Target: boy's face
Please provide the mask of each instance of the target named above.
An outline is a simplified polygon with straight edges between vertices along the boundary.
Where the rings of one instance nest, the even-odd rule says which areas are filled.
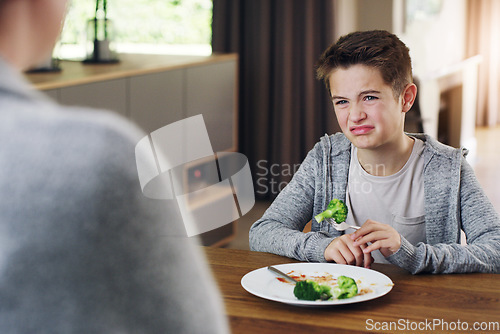
[[[393,144],[397,144],[404,132],[404,111],[402,98],[395,99],[392,87],[384,82],[378,69],[359,64],[346,68],[338,68],[331,73],[329,80],[333,105],[340,127],[351,143],[359,149],[376,149],[380,147],[389,147]]]

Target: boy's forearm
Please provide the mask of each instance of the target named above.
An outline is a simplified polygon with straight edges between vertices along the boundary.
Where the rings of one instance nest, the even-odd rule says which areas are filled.
[[[495,252],[498,256],[498,251],[493,245],[476,245],[444,244],[431,245],[420,243],[416,246],[411,245],[406,239],[402,238],[402,244],[399,251],[387,258],[391,263],[409,271],[413,274],[426,273],[440,274],[461,273],[481,272],[486,273],[500,273],[500,267],[498,260],[494,260]]]
[[[260,220],[251,227],[249,237],[250,249],[254,251],[268,252],[296,259],[300,261],[315,262],[325,262],[324,255],[324,251],[328,245],[333,239],[320,232],[310,232],[306,233],[288,228],[277,222]]]

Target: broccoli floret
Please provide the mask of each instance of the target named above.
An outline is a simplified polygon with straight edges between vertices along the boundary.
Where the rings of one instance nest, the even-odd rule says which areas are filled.
[[[310,280],[303,280],[305,281],[300,281],[296,283],[294,290],[294,295],[300,300],[312,300],[310,301],[319,300],[326,300],[331,298],[332,296],[330,287],[326,285],[321,285],[314,281]]]
[[[344,276],[339,276],[337,279],[337,283],[338,285],[332,289],[334,291],[332,291],[334,298],[339,299],[344,299],[353,297],[357,295],[358,291],[357,285],[355,281],[352,278]]]
[[[320,224],[324,219],[329,218],[334,218],[335,222],[339,224],[345,221],[347,216],[348,211],[347,207],[343,201],[338,199],[334,199],[330,201],[330,202],[326,210],[319,214],[315,216],[315,220]]]

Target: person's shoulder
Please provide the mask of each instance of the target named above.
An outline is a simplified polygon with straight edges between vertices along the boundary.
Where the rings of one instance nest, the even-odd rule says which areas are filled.
[[[59,150],[68,154],[78,153],[83,157],[98,159],[118,159],[126,153],[128,160],[135,149],[136,144],[146,135],[139,127],[120,114],[109,110],[72,106],[65,106],[50,101],[39,104],[40,108],[37,112],[29,111],[23,118],[23,124],[29,124],[33,134]]]
[[[66,148],[67,153],[77,149],[84,155],[88,155],[88,158],[99,164],[101,172],[115,173],[118,171],[131,171],[135,174],[135,148],[137,144],[146,134],[133,123],[124,117],[114,112],[104,110],[81,108],[76,107],[63,110],[66,115],[59,119],[60,124],[55,126],[65,132],[63,137],[68,139],[69,143]]]
[[[53,126],[60,127],[66,130],[67,136],[76,133],[83,135],[91,135],[93,139],[100,136],[104,139],[111,140],[121,138],[121,141],[136,143],[146,134],[134,124],[123,116],[111,111],[98,109],[94,109],[82,107],[73,107],[59,106],[54,115],[54,119]]]
[[[423,141],[424,145],[423,152],[423,156],[426,163],[433,160],[438,162],[438,164],[450,163],[455,164],[461,164],[467,155],[468,150],[464,148],[456,148],[445,144],[438,141],[438,140],[427,134],[412,134],[410,135],[418,140]]]
[[[135,166],[135,148],[137,144],[146,134],[126,118],[112,111],[82,107],[64,106],[51,101],[38,101],[31,105],[27,105],[24,111],[13,117],[18,125],[9,130],[18,138],[29,134],[32,139],[31,144],[25,148],[33,152],[37,150],[46,152],[46,155],[51,157],[50,161],[46,160],[44,164],[63,164],[66,168],[70,168],[87,173],[114,173],[119,170],[123,171],[128,170],[132,171]],[[34,109],[35,105],[39,109]]]

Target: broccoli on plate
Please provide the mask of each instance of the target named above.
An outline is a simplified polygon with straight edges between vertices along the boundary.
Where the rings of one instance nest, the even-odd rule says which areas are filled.
[[[309,300],[313,301],[318,300],[326,300],[331,298],[332,296],[330,287],[326,285],[321,285],[314,281],[310,280],[303,280],[305,281],[300,281],[296,283],[294,290],[294,294],[298,299],[303,300]]]
[[[325,219],[331,218],[335,220],[336,223],[340,224],[346,220],[348,211],[347,207],[343,201],[338,199],[332,199],[328,205],[326,210],[319,214],[315,216],[315,220],[320,223]]]
[[[332,288],[327,285],[319,284],[312,280],[306,280],[297,282],[294,288],[294,295],[300,300],[305,300],[314,301],[319,300],[342,299],[350,298],[356,296],[358,293],[357,285],[354,279],[344,276],[339,276],[337,279],[337,286]]]
[[[357,295],[358,294],[358,290],[357,285],[353,278],[348,277],[344,276],[339,276],[337,279],[337,283],[338,285],[332,289],[332,293],[334,298],[337,299],[344,299],[353,297]]]

